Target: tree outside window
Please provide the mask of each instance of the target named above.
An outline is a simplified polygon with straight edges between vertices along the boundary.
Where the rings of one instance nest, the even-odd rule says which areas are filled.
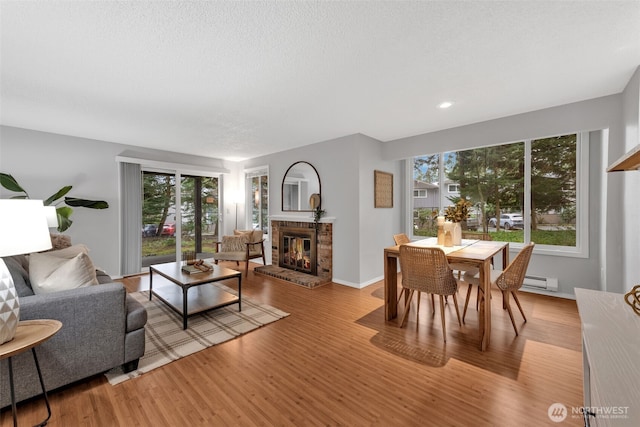
[[[469,200],[473,206],[471,218],[461,227],[490,234],[495,241],[525,242],[525,227],[528,231],[528,240],[544,245],[576,247],[577,173],[577,133],[560,136],[446,153],[442,153],[443,162],[440,167],[440,154],[414,158],[414,186],[416,181],[430,184],[448,191],[439,198],[439,204],[434,202],[430,206],[420,205],[414,197],[414,235],[435,236],[435,226],[431,220],[434,212],[442,211],[446,206],[454,204],[460,197]],[[450,195],[452,186],[457,186],[460,195]],[[526,203],[530,204],[531,216],[524,215]],[[525,177],[528,173],[531,184],[527,187]],[[439,182],[447,183],[447,187],[438,185]]]

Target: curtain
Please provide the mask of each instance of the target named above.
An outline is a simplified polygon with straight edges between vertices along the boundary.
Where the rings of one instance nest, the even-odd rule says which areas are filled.
[[[121,250],[120,269],[121,275],[136,274],[141,271],[141,238],[142,216],[142,180],[141,167],[139,164],[120,162],[120,169],[121,219]]]

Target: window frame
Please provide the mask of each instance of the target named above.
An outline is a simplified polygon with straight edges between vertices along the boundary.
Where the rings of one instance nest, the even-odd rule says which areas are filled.
[[[266,239],[271,235],[271,223],[269,219],[270,215],[270,205],[269,201],[271,180],[270,178],[268,165],[244,169],[245,193],[245,206],[248,206],[245,210],[245,220],[247,224],[253,224],[252,219],[252,209],[247,208],[253,204],[252,185],[251,178],[266,176],[267,180],[267,228],[263,232]],[[260,192],[260,200],[258,204],[262,205],[262,195]],[[259,215],[262,215],[260,211]]]
[[[531,142],[541,139],[572,134],[576,134],[576,246],[559,246],[536,244],[534,251],[537,254],[581,258],[589,258],[589,131],[578,131],[576,132],[564,132],[560,134],[521,139],[492,145],[505,145],[524,141],[525,145],[524,172],[525,176],[524,189],[524,212],[529,214],[523,214],[524,222],[524,242],[510,242],[510,249],[521,250],[531,239]],[[470,150],[481,147],[467,147],[467,148],[448,151],[425,153],[417,156],[413,156],[405,161],[405,174],[410,195],[414,194],[414,159],[418,157],[439,154],[439,182],[444,182],[445,175],[444,168],[444,155],[449,152],[456,152]],[[409,197],[406,204],[405,220],[408,225],[407,232],[415,239],[421,239],[424,237],[414,235],[413,225],[414,208],[413,197]],[[446,201],[444,191],[440,191],[440,209],[444,209]]]

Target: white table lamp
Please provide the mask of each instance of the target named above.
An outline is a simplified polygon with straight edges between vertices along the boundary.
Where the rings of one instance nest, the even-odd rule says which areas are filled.
[[[0,199],[0,257],[10,256],[46,250],[52,247],[45,210],[41,200],[7,199]],[[0,344],[9,341],[14,337],[19,319],[19,303],[12,277],[4,261],[0,258]]]

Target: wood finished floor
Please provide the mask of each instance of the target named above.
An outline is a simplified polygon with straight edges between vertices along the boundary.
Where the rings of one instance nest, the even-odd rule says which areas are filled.
[[[400,330],[395,322],[384,322],[382,281],[360,290],[331,283],[312,290],[271,278],[250,273],[243,282],[243,295],[288,312],[292,315],[241,337],[195,354],[113,387],[101,376],[49,393],[53,414],[48,426],[367,426],[582,426],[581,419],[570,416],[561,424],[551,422],[546,413],[551,404],[558,402],[569,408],[582,406],[582,363],[579,319],[575,301],[523,293],[520,298],[529,322],[525,324],[514,306],[520,336],[516,338],[506,311],[501,310],[501,295],[494,291],[492,301],[492,339],[489,352],[478,351],[477,317],[473,295],[465,325],[459,328],[451,301],[447,306],[447,344],[442,340],[439,310],[433,318],[429,302],[423,297],[417,322],[414,305],[406,328]],[[44,401],[39,398],[18,405],[19,425],[34,425],[45,417]],[[148,288],[146,276],[127,279],[125,284],[130,291]],[[10,407],[0,413],[0,427],[12,425]],[[459,304],[462,311],[466,287],[459,291]]]

